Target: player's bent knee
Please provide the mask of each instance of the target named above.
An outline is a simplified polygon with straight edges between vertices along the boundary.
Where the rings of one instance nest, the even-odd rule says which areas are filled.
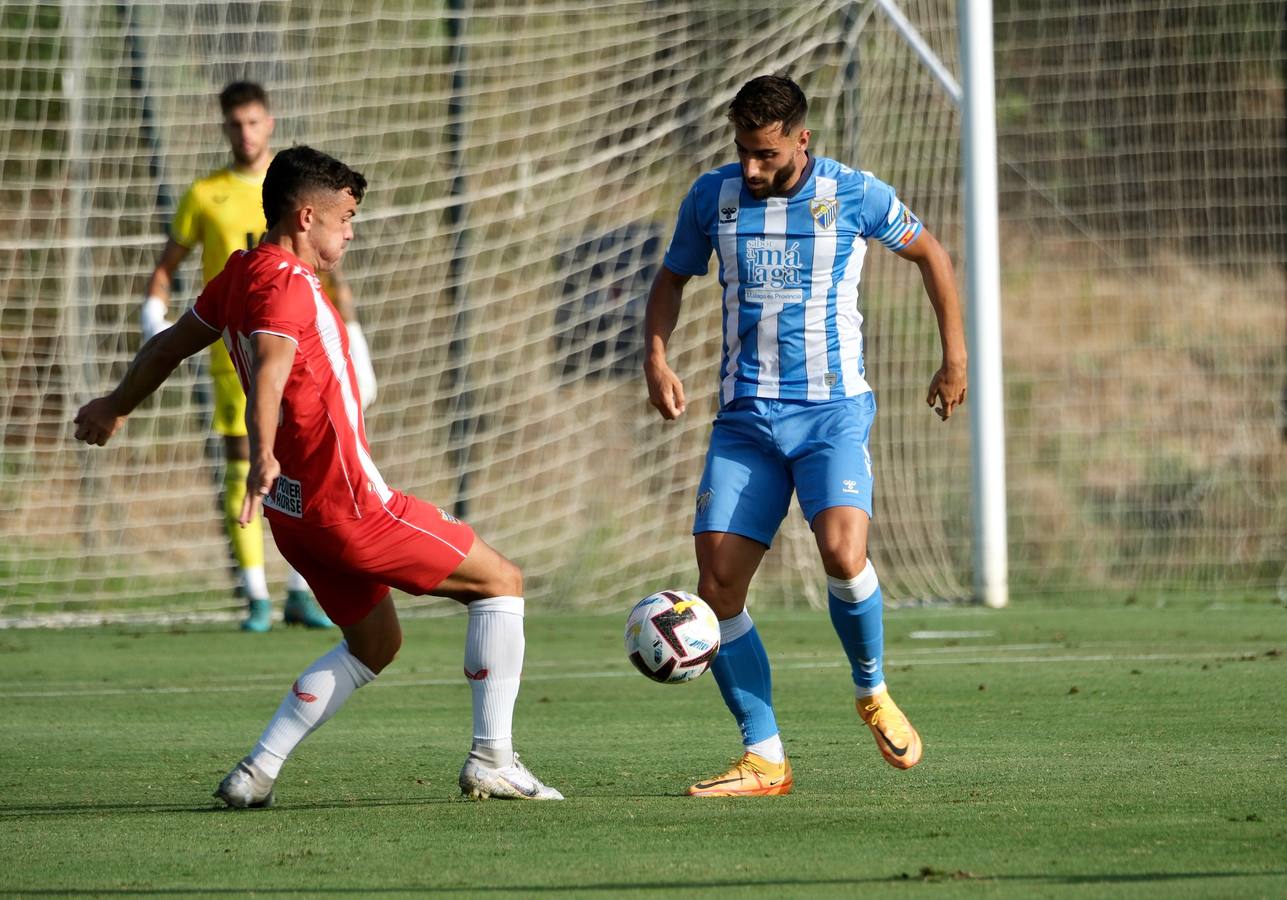
[[[828,575],[836,578],[851,579],[862,573],[867,563],[867,551],[865,543],[826,545],[819,547],[823,567]]]
[[[501,596],[523,596],[524,585],[522,571],[518,566],[489,548],[485,548],[485,552],[470,557],[442,583],[436,593],[467,604],[477,600]]]
[[[740,614],[745,608],[745,598],[739,599],[726,599],[711,601],[707,601],[718,620],[723,621],[734,618]]]
[[[725,620],[738,615],[745,607],[746,591],[737,584],[723,583],[712,577],[704,577],[699,580],[697,593],[712,609],[719,620]]]
[[[486,575],[482,577],[472,591],[469,600],[503,596],[523,596],[524,585],[522,573],[518,566],[497,553],[497,561]]]
[[[497,574],[499,590],[492,596],[523,596],[524,588],[524,580],[522,571],[516,564],[501,556],[503,563]]]
[[[386,597],[365,619],[355,625],[343,627],[343,631],[349,652],[373,672],[377,674],[393,662],[402,646],[403,633],[390,597]]]
[[[394,643],[365,643],[355,646],[350,642],[349,652],[374,673],[378,674],[392,663],[396,658],[401,646],[401,639],[400,635]]]
[[[748,573],[734,566],[728,565],[707,565],[699,567],[699,590],[704,589],[708,592],[721,596],[744,594],[749,586],[749,580]],[[700,594],[705,599],[706,593]]]
[[[378,674],[395,660],[402,645],[402,634],[400,628],[393,632],[371,637],[363,641],[355,648],[350,640],[350,652],[373,672]]]

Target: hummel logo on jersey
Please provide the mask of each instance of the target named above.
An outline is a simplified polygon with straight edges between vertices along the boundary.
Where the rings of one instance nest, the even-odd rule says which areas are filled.
[[[706,512],[713,498],[713,489],[709,489],[698,494],[696,500],[696,509],[699,514]]]
[[[842,493],[856,494],[860,493],[857,487],[857,482],[854,480],[843,480],[843,486]]]
[[[738,208],[733,206],[720,208],[720,221],[724,223],[730,223],[737,220]]]
[[[302,691],[297,680],[292,686],[292,691],[295,696],[305,703],[313,703],[318,699],[316,695]]]

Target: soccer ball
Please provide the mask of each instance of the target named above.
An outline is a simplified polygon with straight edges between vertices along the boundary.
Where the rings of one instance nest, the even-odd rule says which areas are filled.
[[[720,646],[720,630],[718,620],[709,606],[696,595],[679,590],[664,590],[650,595],[637,603],[630,612],[625,631],[625,648],[627,656],[637,669],[648,678],[661,683],[680,683],[694,680],[708,669]]]

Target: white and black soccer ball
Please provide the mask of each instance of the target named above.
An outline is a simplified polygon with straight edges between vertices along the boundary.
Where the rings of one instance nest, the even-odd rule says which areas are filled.
[[[663,683],[680,683],[693,680],[706,671],[718,652],[720,644],[720,630],[718,620],[709,606],[696,595],[680,590],[663,590],[650,595],[637,603],[630,612],[625,631],[625,653],[638,670],[652,680]]]

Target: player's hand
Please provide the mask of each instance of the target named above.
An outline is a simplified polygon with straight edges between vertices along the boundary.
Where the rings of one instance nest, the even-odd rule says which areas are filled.
[[[115,406],[109,395],[91,400],[80,408],[74,419],[76,439],[91,445],[104,446],[126,419],[126,416],[117,415]]]
[[[259,516],[264,497],[268,495],[276,478],[280,473],[280,466],[275,457],[269,457],[252,462],[247,478],[247,490],[237,522],[244,528]]]
[[[645,365],[645,375],[648,386],[650,402],[667,421],[677,419],[687,409],[682,382],[670,367],[663,361],[656,362],[649,360]]]
[[[966,401],[967,389],[967,366],[963,363],[958,364],[945,364],[939,368],[932,380],[927,397],[927,404],[935,409],[941,420],[946,421],[958,407]]]
[[[157,297],[150,297],[141,305],[140,318],[141,335],[143,343],[147,343],[157,334],[171,326],[172,323],[165,318],[167,307],[164,301]]]

